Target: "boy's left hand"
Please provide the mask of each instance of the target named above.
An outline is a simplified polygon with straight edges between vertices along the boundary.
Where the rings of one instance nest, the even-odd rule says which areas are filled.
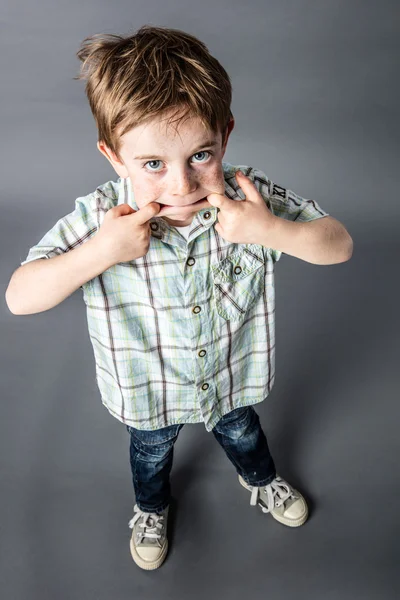
[[[233,243],[250,243],[266,245],[268,237],[268,233],[273,230],[277,217],[268,208],[265,201],[250,179],[237,171],[235,175],[236,179],[242,190],[245,196],[245,200],[233,200],[221,194],[213,193],[207,196],[208,202],[219,209],[218,216],[218,223],[214,226],[218,233],[226,240]]]

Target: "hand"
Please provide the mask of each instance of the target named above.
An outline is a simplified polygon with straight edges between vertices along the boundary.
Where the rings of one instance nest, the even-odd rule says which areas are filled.
[[[238,170],[235,175],[238,182],[245,196],[245,200],[233,200],[221,194],[213,193],[207,196],[207,199],[210,204],[220,209],[218,213],[218,222],[215,226],[216,231],[227,241],[235,243],[250,243],[267,245],[268,233],[271,232],[275,225],[277,217],[269,210],[264,199],[258,191],[252,181]]]
[[[151,202],[139,210],[135,210],[129,205],[125,203],[116,206],[108,210],[105,215],[101,226],[96,235],[101,253],[105,256],[107,261],[112,265],[122,262],[126,262],[134,260],[143,256],[148,252],[150,246],[151,234],[149,220],[158,214],[160,207],[159,203]]]

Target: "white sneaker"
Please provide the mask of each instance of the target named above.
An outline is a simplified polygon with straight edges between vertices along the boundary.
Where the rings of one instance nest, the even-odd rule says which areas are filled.
[[[129,522],[129,526],[132,530],[130,542],[130,547],[132,558],[138,566],[146,570],[152,570],[158,568],[164,561],[168,550],[167,529],[168,507],[159,515],[155,513],[143,512],[135,503],[134,508],[134,516]]]
[[[260,487],[251,486],[246,483],[243,478],[239,474],[239,483],[251,492],[250,505],[259,505],[264,513],[270,513],[276,520],[285,525],[292,527],[296,527],[301,525],[307,520],[308,514],[308,508],[305,500],[298,490],[289,485],[287,481],[276,475],[275,479],[268,485]]]

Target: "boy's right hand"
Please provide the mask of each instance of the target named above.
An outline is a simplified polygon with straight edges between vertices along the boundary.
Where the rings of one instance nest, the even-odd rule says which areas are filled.
[[[106,212],[103,222],[95,237],[96,237],[101,248],[101,252],[112,265],[122,262],[127,262],[143,256],[147,253],[150,245],[150,227],[149,220],[157,214],[161,208],[160,204],[152,202],[142,208],[136,211],[129,205],[125,203],[114,207]]]

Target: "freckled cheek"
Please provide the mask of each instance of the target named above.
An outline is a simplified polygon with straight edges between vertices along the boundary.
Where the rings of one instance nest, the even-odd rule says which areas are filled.
[[[225,183],[222,165],[212,170],[204,177],[204,181],[201,182],[201,186],[206,190],[212,191],[214,192],[223,194],[225,191]]]
[[[134,185],[132,185],[134,197],[139,209],[145,206],[151,202],[157,202],[162,196],[162,190],[160,186],[153,184],[149,184],[137,183]]]

